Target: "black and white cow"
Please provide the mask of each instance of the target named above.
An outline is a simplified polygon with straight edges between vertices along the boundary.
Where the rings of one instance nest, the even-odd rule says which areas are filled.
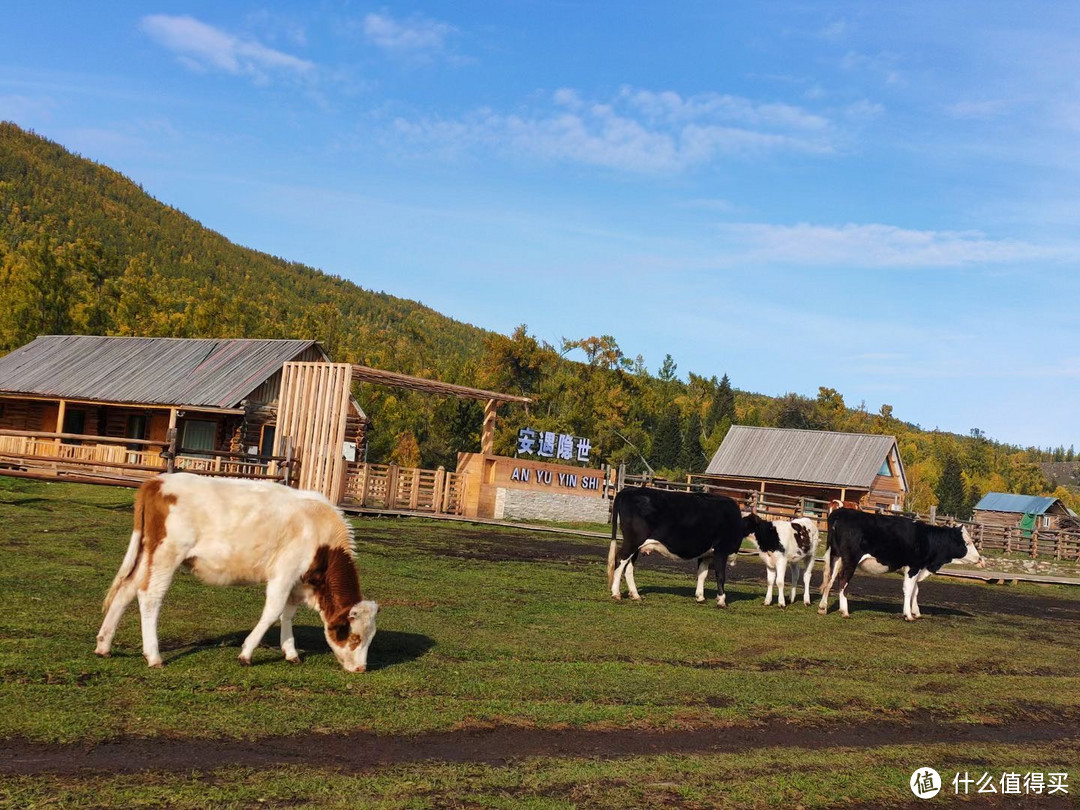
[[[744,519],[744,533],[753,538],[761,558],[766,565],[768,584],[764,604],[771,605],[774,585],[778,588],[778,605],[785,608],[785,570],[791,565],[791,602],[795,602],[798,579],[802,573],[804,605],[811,605],[810,585],[819,539],[819,532],[816,521],[809,518],[799,518],[792,521],[770,521],[749,513]],[[805,564],[805,574],[801,569]]]
[[[846,589],[856,569],[861,568],[871,573],[898,571],[904,574],[903,592],[904,596],[903,611],[906,620],[913,621],[920,617],[917,599],[919,583],[947,563],[968,562],[985,568],[985,562],[964,527],[935,526],[898,516],[872,514],[846,508],[833,511],[828,518],[828,545],[825,558],[819,614],[827,613],[829,593],[834,583],[838,584],[840,609],[842,616],[849,616]]]
[[[710,559],[715,559],[715,573],[718,591],[717,606],[727,607],[724,586],[728,557],[737,551],[745,535],[741,512],[735,501],[724,496],[666,491],[642,487],[629,487],[618,492],[613,504],[612,535],[608,558],[608,582],[613,598],[621,600],[621,584],[624,574],[631,599],[640,599],[632,572],[639,553],[648,554],[655,551],[671,559],[696,561],[698,567],[696,597],[698,602],[704,602],[704,581],[707,575]],[[622,546],[618,549],[617,530],[621,524],[623,535]]]

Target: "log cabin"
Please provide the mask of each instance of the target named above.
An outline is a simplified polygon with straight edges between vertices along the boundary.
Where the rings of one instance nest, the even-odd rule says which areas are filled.
[[[893,436],[746,426],[737,425],[730,429],[704,473],[694,476],[695,480],[725,488],[807,499],[822,505],[834,500],[870,509],[902,510],[908,487],[896,440]]]
[[[175,427],[179,450],[188,459],[187,468],[197,469],[199,461],[220,452],[265,457],[273,453],[283,364],[290,361],[331,362],[322,347],[314,340],[148,338],[69,335],[42,336],[0,358],[0,456],[63,456],[128,464],[133,467],[165,467],[160,455],[168,430]],[[362,448],[368,417],[351,397],[345,439]],[[58,437],[18,436],[15,432],[64,434]]]

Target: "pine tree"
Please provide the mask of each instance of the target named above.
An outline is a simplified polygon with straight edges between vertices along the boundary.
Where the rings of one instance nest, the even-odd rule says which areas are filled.
[[[682,445],[680,425],[677,411],[672,408],[664,415],[659,424],[652,445],[651,457],[652,465],[655,469],[674,469],[678,466]]]
[[[965,489],[960,462],[954,454],[947,458],[935,491],[938,501],[938,513],[959,517],[964,511],[967,505],[965,494]]]
[[[720,382],[716,387],[704,423],[706,433],[711,435],[716,427],[727,418],[733,424],[736,418],[734,393],[727,374],[725,373]]]
[[[694,473],[702,471],[705,459],[702,447],[702,423],[699,414],[694,410],[689,419],[682,440],[681,450],[677,467],[689,473]]]

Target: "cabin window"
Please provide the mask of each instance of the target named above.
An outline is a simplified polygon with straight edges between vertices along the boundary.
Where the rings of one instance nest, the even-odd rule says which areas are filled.
[[[878,474],[879,476],[890,477],[892,474],[887,457],[883,462]]]
[[[85,431],[85,421],[86,413],[82,410],[66,410],[64,416],[62,432],[69,434],[77,434],[82,435]],[[81,444],[81,440],[71,439],[66,439],[63,443],[76,445]]]
[[[274,445],[276,433],[276,425],[263,425],[261,434],[259,452],[263,456],[269,456],[273,454]]]
[[[183,451],[188,452],[210,451],[214,449],[217,430],[217,423],[212,421],[196,420],[185,420],[184,425],[183,436],[181,444]]]
[[[1044,515],[1042,518],[1042,524],[1043,528],[1050,528],[1051,524],[1051,517],[1048,515]]]
[[[146,439],[147,421],[146,415],[140,414],[132,414],[128,416],[125,432],[125,438],[131,439],[142,440]],[[134,444],[128,444],[127,449],[135,451],[142,449],[140,445]]]

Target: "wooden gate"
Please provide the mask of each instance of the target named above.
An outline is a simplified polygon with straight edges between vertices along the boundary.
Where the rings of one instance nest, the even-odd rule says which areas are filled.
[[[283,367],[278,419],[275,437],[275,456],[284,454],[287,440],[291,440],[294,456],[299,462],[298,488],[320,491],[335,504],[341,503],[346,465],[343,452],[352,376],[352,365],[340,363],[286,362]]]

